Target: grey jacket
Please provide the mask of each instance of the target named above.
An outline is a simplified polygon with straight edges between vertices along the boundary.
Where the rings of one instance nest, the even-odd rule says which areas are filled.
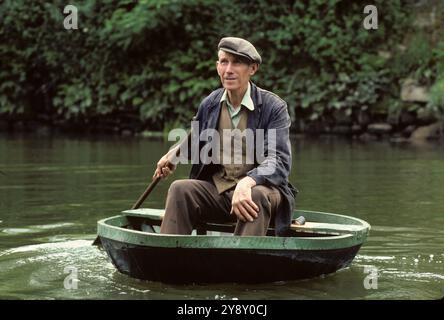
[[[262,89],[251,83],[251,95],[255,108],[253,111],[249,111],[247,126],[250,129],[264,129],[265,133],[265,160],[260,163],[256,162],[256,167],[246,174],[254,179],[258,185],[262,184],[275,186],[280,191],[283,196],[283,200],[275,217],[274,223],[277,236],[284,236],[288,230],[290,225],[295,202],[295,198],[297,191],[288,180],[292,163],[291,150],[291,146],[289,136],[289,130],[291,122],[286,102],[273,93]],[[199,121],[199,134],[206,129],[217,129],[218,122],[220,111],[220,100],[224,91],[222,87],[213,92],[203,100],[199,107],[197,114],[194,118],[195,121]],[[209,180],[212,173],[211,164],[203,165],[200,161],[198,164],[193,164],[191,169],[190,176],[191,179]],[[276,147],[271,154],[275,154],[276,157],[268,156],[267,151],[271,147],[268,143],[266,133],[268,129],[275,129],[277,140],[275,145]],[[270,164],[270,161],[274,163],[276,170],[271,174],[262,176],[258,170],[259,166],[266,166]],[[199,154],[202,147],[204,146],[205,142],[199,142]],[[193,132],[192,139],[198,139],[197,133]]]

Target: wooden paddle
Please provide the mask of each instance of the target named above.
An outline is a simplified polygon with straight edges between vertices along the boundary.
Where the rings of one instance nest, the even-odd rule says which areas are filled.
[[[135,203],[132,207],[131,209],[138,209],[142,204],[155,187],[161,179],[160,177],[156,177],[148,186],[144,192]],[[93,245],[97,246],[101,245],[100,237],[98,235],[92,244]]]
[[[157,184],[161,179],[161,177],[156,177],[149,185],[143,193],[132,207],[131,209],[138,209],[142,204],[155,187]],[[180,146],[185,143],[188,143],[188,141],[191,137],[192,132],[190,131],[185,139],[182,140],[177,146],[175,151],[176,157],[179,157],[180,153]],[[101,244],[100,237],[97,236],[92,245],[97,245],[97,246]]]
[[[149,185],[144,192],[139,198],[136,202],[132,207],[131,209],[138,209],[142,204],[155,187],[157,184],[161,179],[160,177],[156,177]]]

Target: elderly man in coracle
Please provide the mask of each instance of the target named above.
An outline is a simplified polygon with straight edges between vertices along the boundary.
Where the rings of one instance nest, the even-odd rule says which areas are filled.
[[[239,154],[227,158],[232,160],[238,156],[242,159],[241,163],[234,161],[227,161],[207,163],[201,159],[192,165],[190,179],[175,180],[169,188],[166,203],[165,212],[160,231],[164,234],[191,234],[193,229],[202,221],[237,222],[233,235],[248,236],[265,236],[270,225],[274,225],[275,235],[284,236],[289,229],[294,203],[294,199],[297,191],[288,181],[292,162],[289,130],[291,122],[286,102],[273,93],[257,87],[250,79],[257,72],[262,59],[254,46],[247,40],[234,37],[225,37],[220,40],[218,47],[218,58],[216,66],[222,87],[209,94],[201,103],[194,119],[199,124],[198,131],[188,136],[187,140],[198,139],[204,130],[212,129],[219,133],[217,145],[221,155],[229,145],[240,141],[243,146],[237,150]],[[264,156],[260,161],[256,155],[253,161],[246,161],[247,153],[252,146],[246,146],[246,141],[239,133],[247,129],[254,133],[255,141],[260,136],[255,133],[262,129],[263,134]],[[176,165],[173,159],[178,153],[179,144],[159,160],[153,177],[165,178],[175,170]],[[198,141],[199,153],[204,147],[204,143]],[[228,136],[224,134],[227,130],[236,132]]]

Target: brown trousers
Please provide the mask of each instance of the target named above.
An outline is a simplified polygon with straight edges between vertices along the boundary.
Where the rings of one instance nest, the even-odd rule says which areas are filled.
[[[166,202],[165,213],[160,232],[164,234],[182,234],[186,235],[191,234],[196,225],[201,221],[226,222],[238,222],[233,235],[254,236],[265,236],[271,219],[275,214],[281,199],[280,193],[276,188],[259,185],[252,188],[252,199],[259,208],[258,217],[251,222],[245,222],[238,220],[235,214],[230,214],[231,208],[231,200],[235,189],[228,190],[220,195],[212,182],[191,179],[175,180],[170,186]]]

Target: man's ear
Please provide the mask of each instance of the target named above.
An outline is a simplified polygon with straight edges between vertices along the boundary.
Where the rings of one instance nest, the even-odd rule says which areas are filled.
[[[250,76],[252,76],[258,71],[259,67],[260,66],[256,63],[252,64],[250,66]]]
[[[215,66],[216,64],[216,70],[218,75],[220,76],[218,67],[219,63],[219,61],[216,61]]]

